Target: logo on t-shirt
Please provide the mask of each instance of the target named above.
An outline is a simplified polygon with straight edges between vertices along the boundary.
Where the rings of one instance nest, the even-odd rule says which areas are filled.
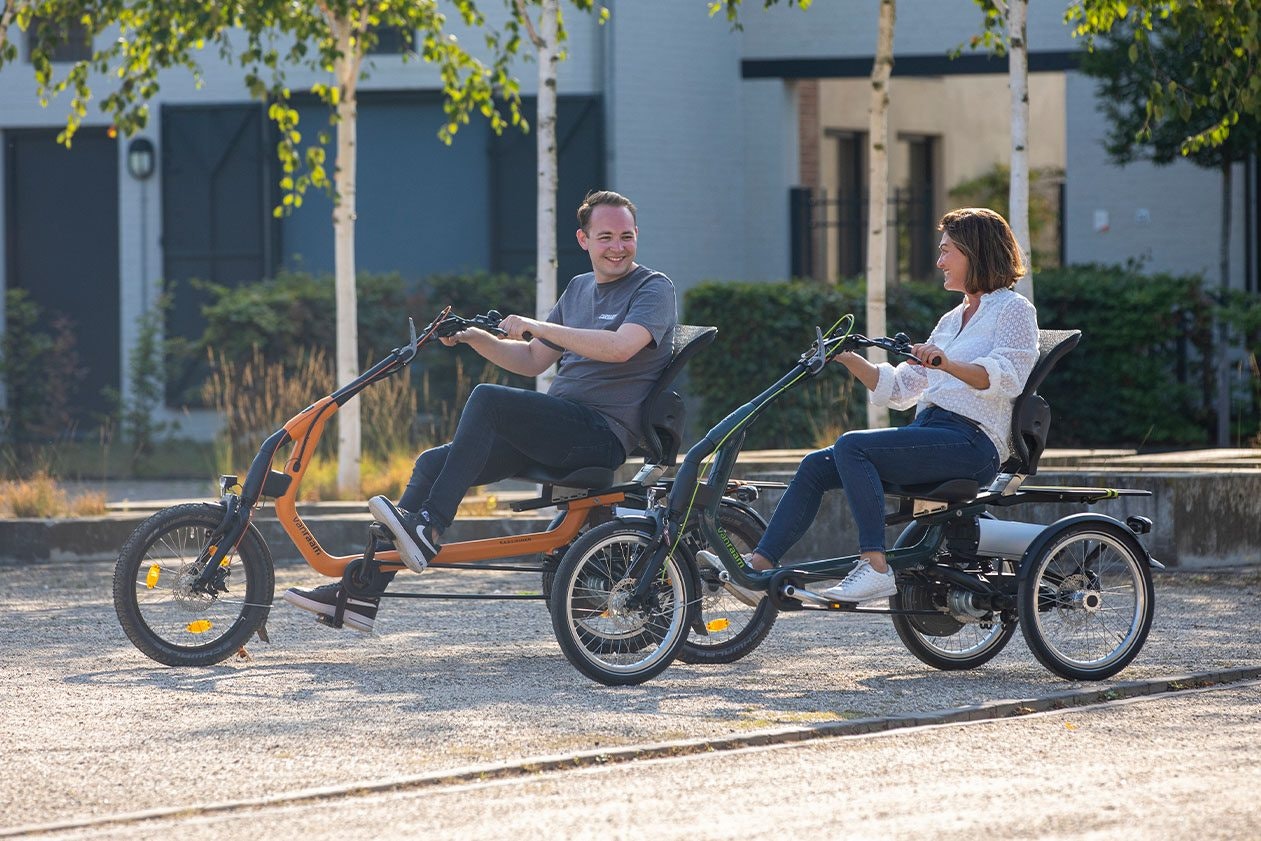
[[[598,320],[603,321],[608,321],[617,319],[617,314],[601,314],[597,316]]]

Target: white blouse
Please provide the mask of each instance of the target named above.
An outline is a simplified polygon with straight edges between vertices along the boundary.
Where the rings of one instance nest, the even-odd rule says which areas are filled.
[[[977,421],[998,450],[1001,465],[1009,456],[1013,400],[1021,393],[1038,356],[1038,329],[1035,305],[1014,290],[1001,289],[981,295],[978,308],[965,327],[962,322],[964,302],[941,317],[927,341],[943,349],[951,361],[979,364],[989,373],[989,388],[978,390],[946,372],[904,362],[895,367],[887,363],[879,364],[879,380],[870,395],[872,404],[902,410],[917,405],[917,413],[929,406],[936,406]]]

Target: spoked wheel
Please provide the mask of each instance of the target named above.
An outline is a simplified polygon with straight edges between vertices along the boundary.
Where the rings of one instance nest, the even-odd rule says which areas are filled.
[[[639,684],[657,675],[671,663],[687,638],[689,607],[694,597],[691,571],[685,562],[669,554],[662,568],[655,571],[648,605],[632,606],[628,603],[636,582],[625,575],[643,551],[649,550],[652,536],[651,525],[612,522],[593,528],[573,544],[556,570],[550,606],[555,634],[565,656],[581,673],[605,685]]]
[[[890,600],[890,607],[895,610],[937,611],[937,615],[892,615],[892,622],[899,637],[910,652],[924,663],[942,670],[963,670],[975,668],[987,662],[1002,651],[1013,635],[1017,624],[1015,616],[991,613],[984,617],[976,617],[964,612],[951,610],[951,598],[967,597],[945,583],[909,576],[899,581],[899,590]]]
[[[265,621],[274,595],[274,573],[269,550],[253,529],[248,530],[235,551],[228,554],[212,581],[213,595],[193,591],[191,586],[203,569],[196,561],[216,527],[221,523],[224,509],[219,505],[195,503],[170,507],[151,516],[134,531],[120,553],[114,573],[114,605],[122,627],[136,647],[156,661],[170,666],[198,666],[219,663],[236,652]]]
[[[778,612],[770,599],[762,598],[755,607],[748,605],[732,594],[709,565],[698,563],[701,618],[708,632],[706,637],[693,633],[680,650],[678,660],[693,664],[713,664],[734,662],[752,652],[765,638],[775,623]],[[758,519],[737,507],[726,505],[719,508],[718,521],[738,552],[747,553],[757,546],[766,528]],[[703,537],[694,525],[682,537],[694,558],[696,551],[706,548]]]
[[[1146,558],[1123,527],[1108,522],[1086,521],[1048,527],[1055,530],[1027,560],[1022,573],[1019,600],[1020,622],[1026,640],[1035,657],[1051,671],[1069,680],[1101,680],[1116,674],[1138,654],[1148,635],[1154,613],[1154,591]]]

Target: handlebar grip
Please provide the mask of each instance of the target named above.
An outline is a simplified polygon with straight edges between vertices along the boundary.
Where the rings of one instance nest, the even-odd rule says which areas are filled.
[[[931,367],[938,367],[942,364],[943,358],[939,355],[933,357],[929,360]]]
[[[533,340],[533,334],[527,330],[522,333],[522,337],[524,341],[529,342]]]

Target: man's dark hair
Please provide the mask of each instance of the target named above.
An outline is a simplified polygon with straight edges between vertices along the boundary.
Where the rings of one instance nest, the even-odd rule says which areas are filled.
[[[586,231],[594,208],[600,205],[607,205],[626,208],[630,211],[633,220],[637,225],[637,210],[634,204],[627,198],[616,192],[605,190],[592,191],[587,194],[578,209],[577,216],[581,230]]]

